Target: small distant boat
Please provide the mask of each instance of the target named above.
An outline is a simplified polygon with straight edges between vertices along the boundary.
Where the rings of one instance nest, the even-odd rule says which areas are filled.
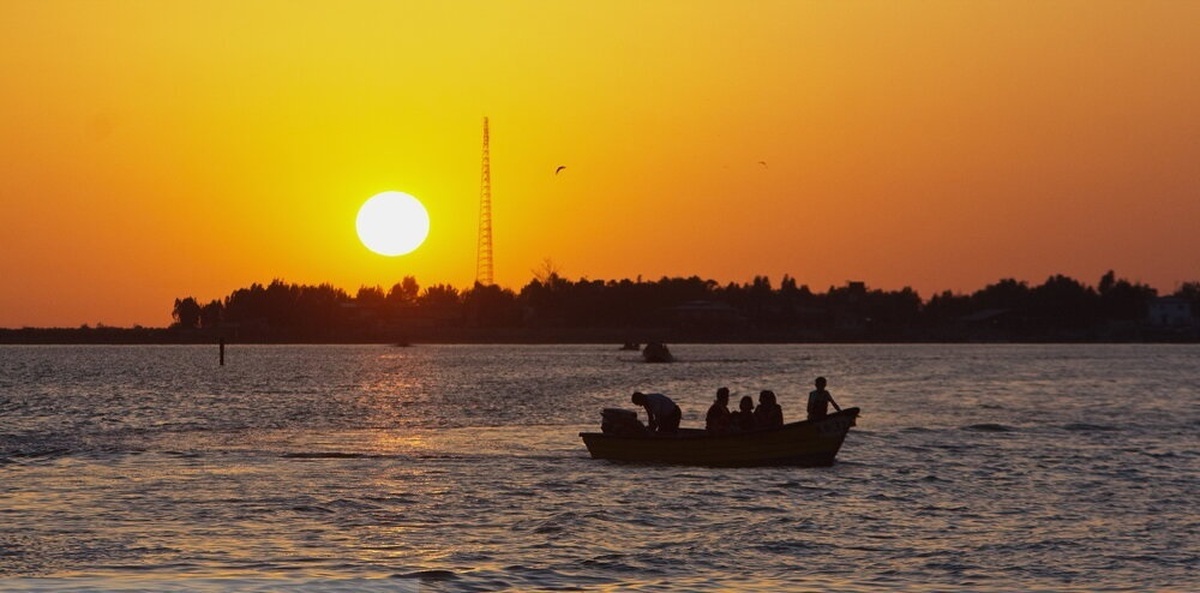
[[[660,342],[649,342],[642,350],[642,354],[645,361],[654,363],[673,362],[674,358],[670,351],[664,343]]]
[[[602,432],[579,432],[592,458],[626,462],[725,467],[785,466],[814,467],[832,465],[851,427],[855,426],[860,408],[852,407],[829,415],[821,420],[792,422],[778,428],[713,435],[702,429],[680,429],[676,435],[659,435],[649,432],[637,421],[636,412],[617,409],[604,409]]]

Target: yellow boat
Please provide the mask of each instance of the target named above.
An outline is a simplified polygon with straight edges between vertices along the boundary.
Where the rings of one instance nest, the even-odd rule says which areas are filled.
[[[782,466],[814,467],[832,465],[850,428],[855,425],[860,408],[852,407],[829,415],[821,420],[792,422],[777,428],[713,435],[702,429],[680,429],[676,435],[660,435],[636,429],[615,420],[618,414],[634,414],[634,421],[639,428],[642,424],[636,421],[636,413],[625,410],[605,410],[604,432],[580,432],[581,436],[592,458],[626,462],[727,467]]]

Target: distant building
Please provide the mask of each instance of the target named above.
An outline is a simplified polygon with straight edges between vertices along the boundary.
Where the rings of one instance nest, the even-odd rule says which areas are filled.
[[[1188,328],[1193,326],[1195,322],[1190,301],[1176,297],[1159,297],[1150,301],[1148,309],[1147,324],[1156,328]]]

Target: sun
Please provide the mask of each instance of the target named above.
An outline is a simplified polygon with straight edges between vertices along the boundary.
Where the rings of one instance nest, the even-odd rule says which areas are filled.
[[[418,199],[406,193],[395,191],[388,191],[376,195],[367,200],[359,210],[356,222],[357,233],[362,243],[373,252],[387,256],[396,256],[408,254],[418,248],[427,238],[430,228],[430,220],[427,211]]]

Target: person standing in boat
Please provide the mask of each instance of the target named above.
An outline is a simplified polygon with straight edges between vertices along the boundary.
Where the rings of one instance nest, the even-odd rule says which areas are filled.
[[[710,434],[725,434],[731,431],[732,424],[732,420],[730,412],[728,408],[730,393],[728,387],[722,387],[717,390],[715,399],[713,403],[710,407],[706,415],[706,431]]]
[[[754,411],[755,425],[758,428],[774,428],[784,425],[781,406],[777,403],[775,394],[769,390],[764,390],[760,393],[759,404]]]
[[[742,397],[739,403],[739,410],[731,414],[733,428],[743,431],[753,430],[755,428],[754,407],[754,402],[752,396],[747,395]]]
[[[807,405],[807,414],[809,420],[818,420],[827,416],[828,405],[832,404],[835,409],[840,412],[841,410],[840,406],[835,402],[830,393],[826,388],[827,380],[823,377],[817,377],[815,381],[816,389],[810,392]]]
[[[631,398],[632,403],[642,406],[646,410],[648,418],[648,426],[651,431],[661,434],[675,434],[678,430],[681,419],[681,410],[671,399],[664,395],[657,393],[643,393],[635,390]]]

